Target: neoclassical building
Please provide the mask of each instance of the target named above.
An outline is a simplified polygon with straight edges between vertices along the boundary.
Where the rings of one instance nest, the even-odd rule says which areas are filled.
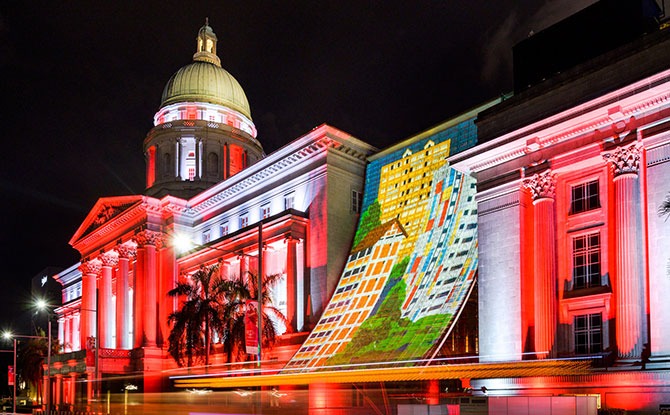
[[[54,357],[47,386],[55,395],[54,402],[74,403],[77,396],[93,396],[89,380],[136,373],[145,391],[158,390],[161,372],[175,367],[167,353],[168,315],[178,307],[178,301],[166,295],[179,279],[187,279],[203,265],[219,264],[224,276],[279,274],[283,277],[272,293],[273,304],[288,318],[277,346],[262,358],[285,363],[306,377],[333,363],[421,362],[411,374],[395,378],[392,366],[372,375],[373,382],[419,379],[435,403],[446,384],[468,398],[488,396],[488,405],[518,405],[518,414],[550,406],[552,397],[585,396],[604,407],[651,412],[670,400],[670,264],[670,221],[658,212],[670,194],[670,29],[650,30],[577,63],[521,84],[514,94],[481,106],[381,152],[335,128],[323,124],[271,154],[264,155],[242,88],[218,63],[215,34],[207,24],[198,32],[195,60],[177,72],[167,84],[152,129],[143,143],[147,162],[147,189],[144,195],[100,198],[71,240],[83,261],[54,277],[63,285],[63,305],[57,309],[60,339],[67,353]],[[185,252],[178,251],[173,242],[177,234],[194,243]],[[448,356],[467,358],[467,365],[441,363]],[[413,376],[427,368],[435,369],[430,379]],[[227,377],[225,387],[235,387],[240,377]],[[362,207],[368,216],[356,227]],[[269,386],[246,378],[246,385]],[[551,50],[544,42],[536,50]]]
[[[250,107],[242,87],[221,65],[216,53],[217,37],[207,23],[199,30],[192,62],[178,70],[165,85],[160,106],[143,146],[146,159],[146,194],[100,198],[69,242],[81,254],[82,262],[54,276],[63,286],[63,305],[56,310],[59,321],[59,337],[65,353],[54,358],[50,372],[54,403],[74,403],[78,397],[93,396],[92,382],[76,382],[125,374],[140,375],[140,385],[145,391],[158,390],[161,372],[176,366],[167,353],[168,316],[178,308],[178,301],[167,294],[180,279],[185,280],[203,265],[219,264],[223,277],[281,274],[279,282],[272,289],[273,304],[288,318],[287,326],[281,326],[278,345],[262,359],[286,361],[300,345],[333,294],[360,212],[366,158],[377,149],[331,126],[321,125],[267,156],[264,152],[251,117]],[[175,248],[175,237],[189,240],[192,244],[184,253]]]
[[[479,359],[482,363],[556,359],[593,359],[594,366],[589,375],[555,377],[497,378],[472,380],[473,391],[484,387],[489,396],[591,394],[599,396],[603,406],[634,411],[657,411],[659,403],[670,402],[670,368],[669,271],[670,222],[658,211],[670,195],[670,34],[667,29],[651,33],[573,68],[478,114],[478,145],[448,159],[452,166],[477,178],[479,241]]]

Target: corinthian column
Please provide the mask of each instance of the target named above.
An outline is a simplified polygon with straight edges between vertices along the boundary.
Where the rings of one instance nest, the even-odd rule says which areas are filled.
[[[119,254],[119,272],[117,276],[116,287],[117,296],[116,303],[116,345],[117,349],[130,349],[132,345],[129,335],[130,322],[129,315],[130,310],[128,306],[129,294],[129,278],[130,260],[134,258],[136,254],[136,247],[130,243],[117,245],[117,250]]]
[[[82,272],[82,293],[81,308],[80,331],[80,345],[84,346],[89,344],[87,341],[89,337],[96,337],[96,327],[95,323],[97,311],[96,304],[96,281],[102,267],[102,263],[99,260],[95,259],[81,263],[80,269]]]
[[[104,252],[99,257],[102,264],[99,292],[100,298],[99,307],[100,305],[99,316],[99,329],[100,347],[105,348],[113,348],[114,346],[112,339],[115,324],[114,311],[112,307],[112,270],[118,263],[118,254],[115,252]]]
[[[162,247],[162,233],[149,230],[144,230],[135,235],[134,240],[138,246],[138,250],[144,250],[144,279],[143,296],[138,299],[144,302],[143,307],[143,319],[142,323],[143,333],[143,346],[156,347],[157,319],[157,286],[156,249]],[[138,254],[138,269],[140,267]]]
[[[615,212],[616,246],[616,257],[615,284],[614,289],[616,300],[616,339],[619,359],[634,359],[640,357],[646,336],[646,326],[643,322],[644,310],[644,274],[642,268],[641,240],[640,187],[638,178],[640,155],[640,149],[635,145],[623,148],[619,147],[614,152],[602,154],[610,166],[614,177],[615,199],[614,208]]]
[[[534,248],[533,254],[534,258],[534,296],[535,350],[537,357],[541,359],[555,356],[554,348],[557,318],[556,270],[555,213],[555,179],[549,170],[531,177],[525,184],[531,191],[533,200]]]

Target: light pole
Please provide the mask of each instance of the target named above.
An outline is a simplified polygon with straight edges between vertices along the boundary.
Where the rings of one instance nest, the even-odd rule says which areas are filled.
[[[45,336],[16,335],[15,335],[8,331],[3,333],[3,337],[8,340],[11,339],[13,340],[13,368],[14,372],[13,393],[13,401],[12,399],[13,407],[13,413],[16,414],[16,392],[17,370],[16,366],[17,358],[17,338],[38,339],[44,339]],[[48,358],[50,361],[50,350],[48,353]]]
[[[52,347],[51,340],[52,335],[51,320],[51,316],[48,304],[45,300],[39,299],[36,303],[36,307],[40,310],[46,310],[47,318],[47,337],[48,341],[47,360],[47,390],[45,391],[46,395],[46,414],[49,415],[50,414],[51,398],[50,400],[51,390],[50,365],[51,361],[51,351]]]

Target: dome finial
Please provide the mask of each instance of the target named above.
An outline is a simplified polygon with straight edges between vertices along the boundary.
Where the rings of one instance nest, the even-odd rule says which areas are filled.
[[[194,61],[202,61],[211,63],[217,66],[221,66],[219,56],[218,58],[216,49],[217,45],[217,37],[210,26],[208,17],[205,17],[205,26],[202,26],[198,32],[196,52],[193,56]]]

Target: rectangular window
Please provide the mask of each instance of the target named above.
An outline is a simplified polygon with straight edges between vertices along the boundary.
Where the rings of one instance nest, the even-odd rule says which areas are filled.
[[[574,317],[574,332],[575,354],[581,354],[598,353],[603,350],[603,341],[602,318],[601,313],[596,313],[594,314],[580,315]]]
[[[249,218],[248,213],[243,213],[245,214],[241,214],[239,220],[239,227],[242,228],[243,228],[249,225]]]
[[[573,289],[587,288],[601,285],[601,266],[600,243],[600,233],[594,233],[575,237],[572,242],[573,247],[572,251],[573,261]]]
[[[362,192],[354,190],[352,190],[351,199],[351,208],[353,213],[360,214],[361,212],[363,200],[363,196]]]
[[[202,241],[203,239],[203,244],[211,241],[211,231],[208,229],[203,232]]]
[[[571,203],[570,214],[575,214],[599,208],[600,207],[599,198],[599,184],[598,180],[588,182],[571,187]]]
[[[220,232],[221,236],[226,236],[229,232],[229,223],[227,222],[225,222],[220,225]]]
[[[284,196],[284,208],[285,210],[289,209],[293,209],[295,201],[294,200],[294,193],[291,193]]]
[[[261,206],[261,219],[264,219],[270,217],[271,213],[270,205],[268,204]]]

